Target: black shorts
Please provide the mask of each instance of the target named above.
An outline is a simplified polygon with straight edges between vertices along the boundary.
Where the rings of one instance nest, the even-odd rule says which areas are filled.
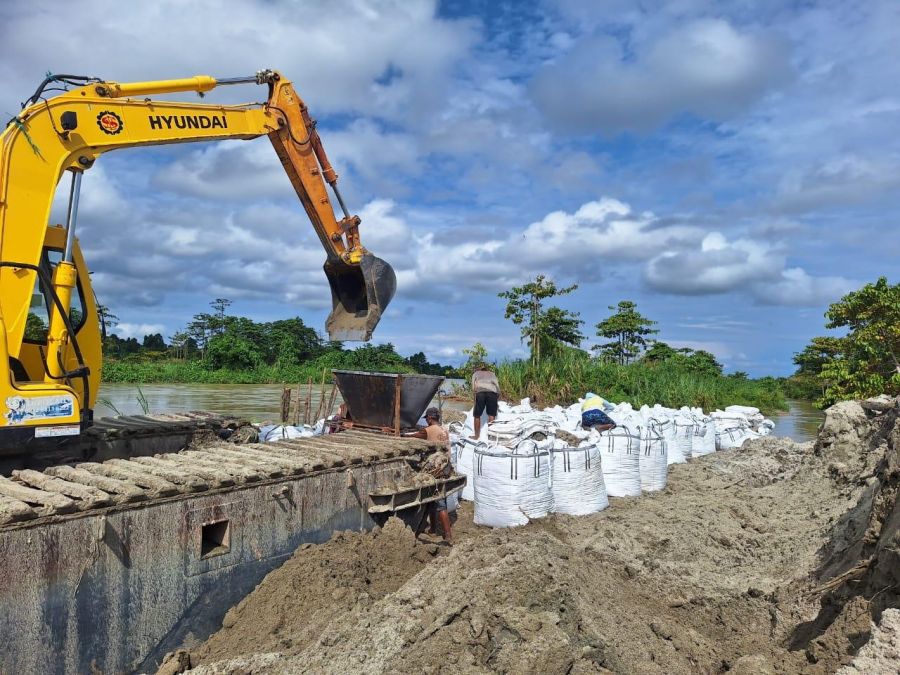
[[[486,408],[488,416],[496,417],[498,410],[498,393],[483,391],[475,394],[475,404],[473,413],[475,418],[480,418]]]

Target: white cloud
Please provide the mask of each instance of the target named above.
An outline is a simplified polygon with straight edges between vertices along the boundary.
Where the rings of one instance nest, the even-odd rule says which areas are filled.
[[[122,81],[187,77],[200,73],[223,77],[251,75],[261,68],[276,67],[296,83],[299,93],[310,101],[312,111],[355,111],[389,118],[438,104],[429,95],[447,79],[456,59],[465,55],[478,35],[478,22],[438,18],[436,2],[338,0],[324,4],[313,0],[233,1],[224,4],[211,0],[184,3],[173,0],[130,4],[127,12],[110,12],[107,4],[98,0],[85,0],[74,13],[60,12],[52,0],[35,0],[26,12],[12,3],[0,4],[0,22],[3,26],[3,56],[0,72],[5,85],[0,110],[14,111],[19,108],[11,96],[29,96],[42,73],[33,64],[40,63],[56,72],[92,75]],[[264,95],[262,88],[235,87],[216,94],[215,100],[257,100]],[[398,75],[389,82],[378,84],[378,79],[392,68]],[[90,34],[90,49],[85,49],[85,36]],[[49,45],[44,37],[57,36]]]
[[[837,276],[813,277],[801,268],[786,268],[786,257],[784,251],[768,243],[744,239],[728,240],[720,233],[712,232],[704,238],[700,248],[666,252],[649,261],[644,272],[644,279],[652,289],[665,293],[691,295],[705,295],[738,291],[762,304],[779,305],[814,306],[835,301],[843,294],[858,286],[860,282]]]
[[[140,342],[145,335],[160,333],[165,338],[166,327],[162,324],[154,323],[136,323],[122,322],[110,328],[110,332],[112,332],[124,339],[135,338]]]
[[[532,84],[532,94],[537,105],[552,123],[566,130],[580,132],[600,131],[609,133],[625,130],[652,130],[674,115],[687,112],[712,120],[726,119],[744,110],[775,84],[783,81],[790,68],[784,46],[770,36],[741,31],[724,19],[703,18],[673,28],[650,44],[636,46],[634,59],[625,58],[620,43],[606,36],[585,37],[567,53],[537,73]]]

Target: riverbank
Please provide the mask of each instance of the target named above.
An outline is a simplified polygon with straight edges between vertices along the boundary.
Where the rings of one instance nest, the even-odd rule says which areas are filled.
[[[569,405],[591,390],[613,401],[627,401],[635,407],[658,404],[675,408],[686,406],[712,410],[730,405],[755,406],[768,415],[789,409],[780,383],[773,378],[752,379],[710,372],[696,372],[667,363],[649,364],[638,362],[627,365],[610,364],[587,358],[563,357],[547,360],[536,367],[525,361],[505,361],[496,366],[503,397],[510,400],[529,398],[538,406]],[[320,358],[306,363],[287,367],[263,365],[242,370],[212,369],[201,360],[105,360],[103,370],[103,383],[164,384],[281,384],[290,386],[311,381],[317,385],[330,382],[332,369],[369,370],[383,372],[414,372],[410,367],[394,363],[348,362],[346,356],[340,360]]]
[[[814,446],[770,437],[672,467],[667,489],[652,495],[612,500],[608,510],[582,518],[552,515],[519,528],[499,530],[473,526],[471,507],[463,507],[454,530],[456,543],[451,549],[431,542],[416,544],[411,533],[393,525],[373,534],[338,534],[324,546],[304,548],[226,615],[221,631],[183,657],[198,675],[227,673],[374,672],[505,672],[686,674],[700,672],[831,674],[852,659],[885,609],[898,606],[895,552],[900,504],[897,500],[898,402],[878,401],[865,409],[855,402],[833,408]],[[867,672],[893,672],[889,656]]]
[[[359,364],[338,362],[333,359],[318,359],[302,364],[287,366],[260,365],[252,368],[236,369],[221,368],[217,369],[211,368],[201,360],[180,360],[174,359],[137,361],[106,359],[103,365],[103,381],[111,383],[157,384],[292,384],[312,382],[318,384],[323,380],[331,382],[331,369],[363,369]],[[412,368],[394,364],[376,364],[367,368],[383,372],[412,372]]]

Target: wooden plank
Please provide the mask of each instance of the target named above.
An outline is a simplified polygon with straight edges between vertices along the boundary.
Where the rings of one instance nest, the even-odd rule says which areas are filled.
[[[97,488],[68,481],[33,470],[25,469],[12,471],[13,476],[21,482],[46,491],[58,493],[77,500],[76,504],[80,511],[108,505],[113,501],[109,494]]]
[[[96,474],[70,466],[61,465],[47,468],[44,473],[72,482],[97,488],[110,494],[116,503],[142,501],[149,497],[146,492],[132,483]]]
[[[195,492],[205,491],[209,489],[209,483],[194,475],[180,469],[156,463],[140,463],[123,459],[111,459],[106,463],[136,472],[145,472],[181,487],[182,491]]]
[[[32,488],[4,477],[0,477],[0,494],[28,504],[36,504],[44,507],[51,513],[66,513],[75,511],[77,507],[73,500],[63,495]]]
[[[233,476],[217,469],[211,469],[200,464],[187,461],[176,461],[177,454],[171,455],[160,455],[152,457],[133,457],[131,461],[149,466],[157,466],[163,469],[183,472],[200,479],[217,488],[234,486],[235,482]]]
[[[0,495],[0,525],[36,518],[39,514],[27,504],[21,501],[2,495]]]
[[[169,496],[177,494],[182,490],[176,485],[163,479],[144,472],[130,470],[107,463],[86,462],[76,465],[77,468],[93,473],[127,482],[133,483],[152,492],[154,496]]]

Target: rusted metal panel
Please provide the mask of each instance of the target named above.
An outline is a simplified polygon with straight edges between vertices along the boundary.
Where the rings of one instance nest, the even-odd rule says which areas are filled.
[[[154,672],[164,653],[184,643],[186,638],[203,639],[219,627],[224,613],[293,553],[299,544],[324,542],[337,530],[371,528],[367,495],[410,476],[408,462],[398,458],[199,493],[186,493],[152,502],[127,504],[4,526],[0,531],[0,567],[11,572],[0,577],[0,673]]]
[[[357,371],[333,370],[335,381],[348,408],[354,423],[377,428],[385,427],[396,428],[399,416],[399,428],[406,429],[415,427],[430,402],[445,379],[439,376],[380,373]]]

